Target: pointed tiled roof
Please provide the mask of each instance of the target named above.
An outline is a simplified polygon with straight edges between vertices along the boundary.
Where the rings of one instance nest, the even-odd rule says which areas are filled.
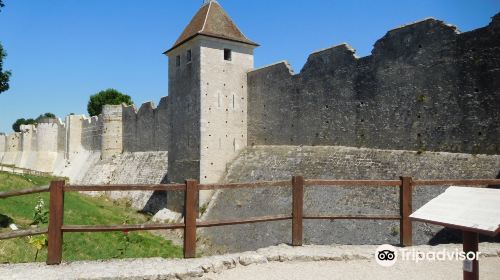
[[[258,46],[258,44],[250,40],[242,33],[223,9],[216,1],[211,1],[204,5],[203,5],[193,18],[177,40],[171,48],[164,53],[167,53],[198,35],[202,35],[239,42],[251,45]]]

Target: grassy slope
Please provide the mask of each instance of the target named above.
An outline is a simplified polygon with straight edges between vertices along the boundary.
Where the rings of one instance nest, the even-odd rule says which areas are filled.
[[[63,261],[78,260],[91,260],[117,258],[155,257],[182,257],[182,251],[180,247],[174,245],[169,241],[146,232],[132,232],[127,235],[121,232],[111,233],[68,233],[64,234]],[[76,225],[142,223],[146,221],[146,217],[129,208],[106,200],[102,198],[94,198],[75,193],[66,193],[65,198],[65,212],[64,223]],[[48,193],[8,198],[0,201],[0,214],[6,215],[12,218],[17,226],[21,228],[27,228],[32,221],[34,207],[39,197],[43,198],[48,209]],[[36,250],[27,242],[28,237],[5,240],[0,240],[0,263],[11,262],[30,262],[34,260]],[[0,191],[26,188],[48,184],[51,178],[22,175],[16,175],[0,172]],[[37,261],[44,261],[46,257],[46,248],[39,253]],[[0,229],[1,232],[11,229]]]

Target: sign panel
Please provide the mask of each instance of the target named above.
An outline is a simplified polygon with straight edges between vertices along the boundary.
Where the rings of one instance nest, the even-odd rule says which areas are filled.
[[[449,187],[445,192],[430,201],[412,214],[410,216],[410,220],[425,222],[468,231],[494,236],[500,232],[500,189],[457,187]]]

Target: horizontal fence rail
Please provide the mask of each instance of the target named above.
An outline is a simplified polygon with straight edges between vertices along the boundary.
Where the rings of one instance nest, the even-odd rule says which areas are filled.
[[[153,185],[68,185],[64,187],[64,192],[83,192],[104,191],[174,191],[185,190],[185,184],[155,184]]]
[[[401,180],[334,180],[312,179],[305,180],[304,185],[309,186],[373,186],[377,187],[378,186],[382,187],[393,186],[401,186],[402,183]]]
[[[413,181],[413,185],[424,186],[436,186],[434,185],[441,186],[447,185],[468,186],[487,186],[500,185],[500,179],[457,179],[455,180],[417,180]]]
[[[271,216],[268,216],[256,217],[244,219],[234,219],[230,220],[214,221],[202,221],[197,223],[197,227],[207,227],[222,226],[227,225],[248,224],[275,221],[287,220],[292,219],[292,215],[275,215]]]
[[[48,249],[47,264],[60,264],[62,260],[63,233],[86,232],[140,231],[145,230],[169,230],[184,229],[184,258],[196,258],[196,229],[200,228],[279,221],[292,220],[292,245],[301,247],[303,240],[303,220],[400,220],[400,242],[402,246],[412,246],[412,224],[409,217],[412,211],[412,198],[413,188],[417,186],[445,186],[450,185],[483,187],[488,186],[500,186],[500,179],[457,179],[435,180],[414,180],[410,177],[402,177],[398,180],[341,180],[319,179],[305,179],[301,176],[293,176],[291,180],[273,181],[265,181],[250,183],[211,184],[199,184],[194,180],[186,180],[185,184],[99,185],[66,185],[64,181],[52,181],[49,187],[41,187],[23,190],[0,192],[0,199],[17,196],[46,192],[50,192],[50,216],[48,228],[21,230],[4,233],[0,233],[0,240],[4,239],[44,234],[48,233]],[[92,191],[184,191],[184,222],[171,224],[101,225],[67,225],[63,224],[64,210],[64,192],[90,192]],[[277,187],[292,187],[292,213],[288,214],[213,221],[197,221],[199,206],[199,190],[208,190],[252,188],[274,188]],[[349,215],[345,214],[304,214],[304,187],[319,187],[399,187],[399,204],[400,215],[366,214]]]
[[[151,230],[174,229],[179,229],[184,228],[184,224],[177,223],[179,224],[154,224],[122,225],[65,225],[60,228],[64,232],[103,232],[124,231],[132,231]]]
[[[10,191],[0,192],[0,199],[5,198],[17,196],[33,194],[45,192],[48,192],[49,190],[49,186],[45,186],[41,187],[33,188],[29,189],[19,190]]]
[[[281,187],[290,187],[292,182],[288,181],[260,181],[262,182],[247,183],[243,183],[223,184],[202,184],[198,185],[199,190],[207,190],[228,189],[251,188],[258,188]]]
[[[316,220],[337,220],[348,219],[369,220],[400,220],[402,216],[396,215],[305,215],[304,214],[303,219]]]
[[[1,233],[0,234],[0,240],[2,240],[20,237],[32,236],[44,234],[48,233],[48,229],[46,228],[37,228],[35,229],[19,230]]]
[[[38,171],[30,169],[19,167],[14,166],[16,165],[12,165],[0,164],[0,171],[2,171],[10,173],[25,175],[31,175],[42,176],[51,177],[52,175],[51,173]]]

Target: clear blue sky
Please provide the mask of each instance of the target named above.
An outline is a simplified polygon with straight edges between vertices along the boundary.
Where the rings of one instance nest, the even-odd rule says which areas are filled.
[[[9,91],[0,94],[0,131],[10,132],[12,123],[19,117],[35,117],[44,112],[52,112],[61,117],[71,113],[86,113],[86,106],[89,96],[103,89],[112,87],[131,95],[136,105],[151,100],[157,104],[161,97],[167,95],[167,58],[161,53],[169,48],[201,5],[202,0],[52,0],[48,1],[32,0],[3,0],[6,5],[0,13],[0,40],[8,54],[4,65],[13,72]],[[500,11],[500,0],[414,0],[410,1],[394,0],[339,1],[335,0],[219,0],[221,4],[244,33],[251,39],[261,44],[255,54],[256,67],[287,59],[298,73],[301,69],[309,53],[315,50],[346,42],[356,49],[359,56],[369,55],[373,44],[389,30],[398,26],[428,17],[433,17],[455,25],[462,31],[467,31],[487,25],[494,14]]]

